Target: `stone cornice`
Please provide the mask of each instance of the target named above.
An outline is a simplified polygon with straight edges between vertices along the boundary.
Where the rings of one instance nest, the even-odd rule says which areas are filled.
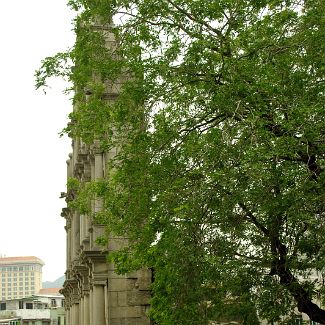
[[[107,251],[103,251],[97,250],[99,251],[88,250],[90,251],[83,251],[82,253],[84,258],[93,263],[99,262],[106,263],[106,256],[108,252]]]

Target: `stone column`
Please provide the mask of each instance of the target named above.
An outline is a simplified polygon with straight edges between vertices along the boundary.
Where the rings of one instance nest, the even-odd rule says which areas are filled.
[[[80,226],[80,230],[79,245],[82,246],[83,242],[83,241],[85,238],[85,225],[84,221],[85,217],[84,215],[79,215],[80,222],[79,220]]]
[[[73,232],[74,236],[73,241],[74,241],[73,245],[74,249],[74,254],[73,258],[76,258],[77,252],[80,248],[80,218],[79,213],[75,212],[73,216],[73,225],[74,227]]]
[[[73,174],[72,169],[72,155],[73,157],[72,153],[69,154],[69,158],[70,159],[66,160],[67,168],[67,175],[68,179],[70,176],[71,178]]]
[[[102,152],[98,151],[95,154],[95,165],[94,176],[96,180],[98,179],[102,179],[103,177],[103,156]]]
[[[70,308],[65,310],[66,316],[65,314],[66,318],[65,321],[66,319],[66,324],[64,325],[72,325],[70,317]]]
[[[105,318],[105,325],[109,325],[109,309],[108,292],[108,287],[106,282],[106,285],[104,287],[104,302]]]
[[[84,323],[83,325],[90,325],[90,315],[89,310],[90,312],[89,303],[89,294],[85,294],[84,299],[84,304],[83,313],[84,313],[83,317]]]
[[[89,234],[90,223],[90,219],[89,215],[86,215],[85,218],[85,225],[86,233],[86,237],[88,240],[89,242],[90,232]]]
[[[75,319],[75,304],[72,304],[70,308],[70,324],[68,325],[72,325],[76,324]]]
[[[70,267],[69,266],[70,260],[70,247],[69,238],[70,234],[69,233],[70,230],[67,226],[66,229],[66,268]]]
[[[99,180],[103,179],[103,154],[99,149],[96,149],[94,160],[95,158],[95,165],[94,176],[95,180]],[[95,200],[94,212],[100,211],[102,207],[102,201],[97,199],[98,200]]]
[[[93,302],[92,306],[93,312],[92,316],[93,316],[91,324],[98,325],[104,325],[106,324],[105,315],[105,305],[104,286],[101,284],[96,284],[96,282],[93,286]]]
[[[75,304],[74,305],[74,321],[73,325],[76,324],[74,325],[78,325],[80,324],[79,313],[79,304],[77,303]]]
[[[84,316],[83,312],[84,308],[84,297],[81,297],[79,305],[79,317],[80,323],[78,324],[83,325],[84,325]]]
[[[89,296],[89,314],[90,324],[93,325],[94,325],[92,321],[93,321],[93,312],[94,314],[93,307],[93,289],[91,288]]]
[[[70,263],[74,260],[75,256],[75,241],[73,236],[75,235],[75,217],[76,213],[74,211],[71,216],[71,227],[69,233],[70,252]]]
[[[89,240],[89,217],[86,215],[80,215],[80,245],[84,245],[85,243],[85,241]],[[88,249],[83,246],[85,250],[86,249],[87,250]]]

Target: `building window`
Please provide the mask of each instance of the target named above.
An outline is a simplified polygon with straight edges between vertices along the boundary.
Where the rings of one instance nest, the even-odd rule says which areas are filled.
[[[57,325],[61,325],[61,317],[58,317],[57,321]]]
[[[31,303],[26,303],[26,309],[33,309],[33,304]]]
[[[24,305],[23,301],[19,301],[19,309],[24,309]]]
[[[6,303],[0,303],[0,310],[6,310]]]
[[[56,307],[57,306],[56,301],[56,299],[51,299],[51,305],[52,307]]]
[[[63,298],[61,301],[61,307],[65,307],[65,300]]]

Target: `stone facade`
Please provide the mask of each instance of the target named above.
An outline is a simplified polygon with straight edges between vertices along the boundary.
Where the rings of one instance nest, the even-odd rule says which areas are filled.
[[[126,238],[118,238],[110,237],[108,246],[104,248],[97,245],[96,239],[104,233],[104,226],[95,224],[90,216],[81,214],[66,207],[61,214],[66,220],[67,244],[67,264],[66,279],[62,292],[65,297],[67,325],[149,325],[150,321],[147,316],[149,297],[149,288],[151,281],[150,271],[144,270],[125,275],[119,275],[114,272],[114,265],[107,262],[106,255],[117,249],[126,242]],[[105,177],[108,162],[116,153],[114,149],[108,152],[102,151],[96,142],[88,146],[76,137],[72,142],[72,151],[67,162],[67,176],[75,178],[82,182],[94,181]],[[120,85],[107,82],[107,90],[105,96],[108,100],[114,100],[118,95]],[[115,46],[113,34],[101,27],[101,31],[106,33],[107,46]],[[95,201],[92,207],[94,212],[99,211],[101,207],[101,202]],[[87,97],[92,94],[86,92]]]

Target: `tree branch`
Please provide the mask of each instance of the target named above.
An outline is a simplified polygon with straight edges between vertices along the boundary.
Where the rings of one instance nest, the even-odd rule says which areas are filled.
[[[309,293],[307,292],[289,270],[286,263],[286,257],[281,254],[279,259],[276,262],[275,274],[279,276],[281,285],[285,286],[292,295],[296,301],[298,310],[308,315],[311,320],[325,325],[325,311],[317,306],[315,303],[313,303]],[[280,245],[284,246],[283,244]]]

